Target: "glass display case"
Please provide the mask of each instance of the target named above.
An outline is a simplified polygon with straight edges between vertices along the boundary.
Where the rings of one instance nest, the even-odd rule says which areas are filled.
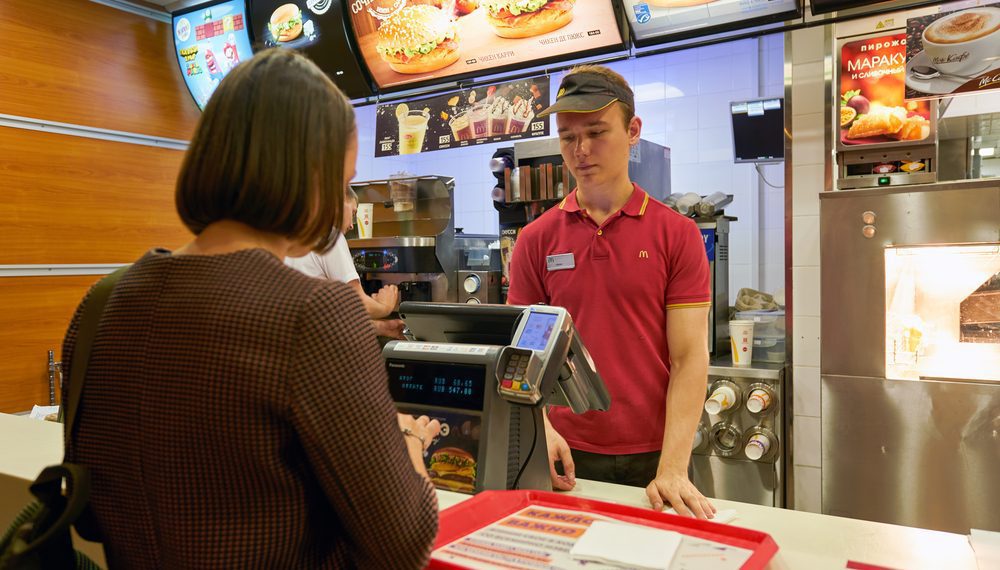
[[[886,378],[907,380],[954,379],[1000,381],[1000,243],[889,247],[885,249],[886,302]]]

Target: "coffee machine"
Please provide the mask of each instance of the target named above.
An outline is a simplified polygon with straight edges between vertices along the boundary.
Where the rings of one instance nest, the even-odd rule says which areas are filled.
[[[370,228],[362,229],[359,224],[347,234],[349,248],[364,289],[370,295],[389,283],[399,287],[402,301],[453,302],[458,300],[456,277],[459,261],[454,224],[454,178],[442,176],[409,176],[382,180],[352,183],[351,187],[358,196],[359,213],[371,208]],[[365,232],[365,237],[359,237],[359,230]]]
[[[469,304],[500,304],[500,287],[501,269],[499,239],[498,235],[472,235],[460,233],[456,237],[456,242],[459,252],[459,266],[457,278],[458,292],[458,302]]]

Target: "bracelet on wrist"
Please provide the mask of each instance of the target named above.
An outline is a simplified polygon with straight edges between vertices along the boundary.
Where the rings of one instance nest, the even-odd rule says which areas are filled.
[[[415,433],[409,428],[402,428],[401,430],[404,436],[412,437],[418,440],[423,447],[426,443],[425,438]]]

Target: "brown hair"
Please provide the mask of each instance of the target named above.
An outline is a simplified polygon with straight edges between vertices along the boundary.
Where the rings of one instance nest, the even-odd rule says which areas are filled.
[[[175,203],[182,222],[197,236],[207,225],[220,220],[236,220],[261,231],[280,234],[322,253],[332,248],[340,232],[330,232],[332,227],[341,227],[346,187],[344,167],[345,155],[355,130],[354,112],[348,99],[320,69],[308,59],[290,50],[278,48],[260,52],[227,75],[209,100],[183,161],[176,188]]]
[[[618,73],[607,67],[599,65],[586,64],[577,66],[571,68],[567,75],[571,75],[579,73],[588,73],[601,76],[611,83],[620,87],[634,97],[634,93],[631,87],[625,78]],[[626,131],[628,130],[632,119],[635,115],[634,105],[629,102],[620,100],[616,103],[622,111],[624,118],[624,124]]]

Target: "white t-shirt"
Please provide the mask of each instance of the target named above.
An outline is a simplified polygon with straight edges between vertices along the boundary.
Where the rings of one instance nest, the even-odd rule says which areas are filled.
[[[356,269],[345,237],[341,235],[337,240],[333,248],[323,255],[311,252],[305,256],[296,258],[285,258],[285,264],[309,276],[347,283],[361,279]]]

